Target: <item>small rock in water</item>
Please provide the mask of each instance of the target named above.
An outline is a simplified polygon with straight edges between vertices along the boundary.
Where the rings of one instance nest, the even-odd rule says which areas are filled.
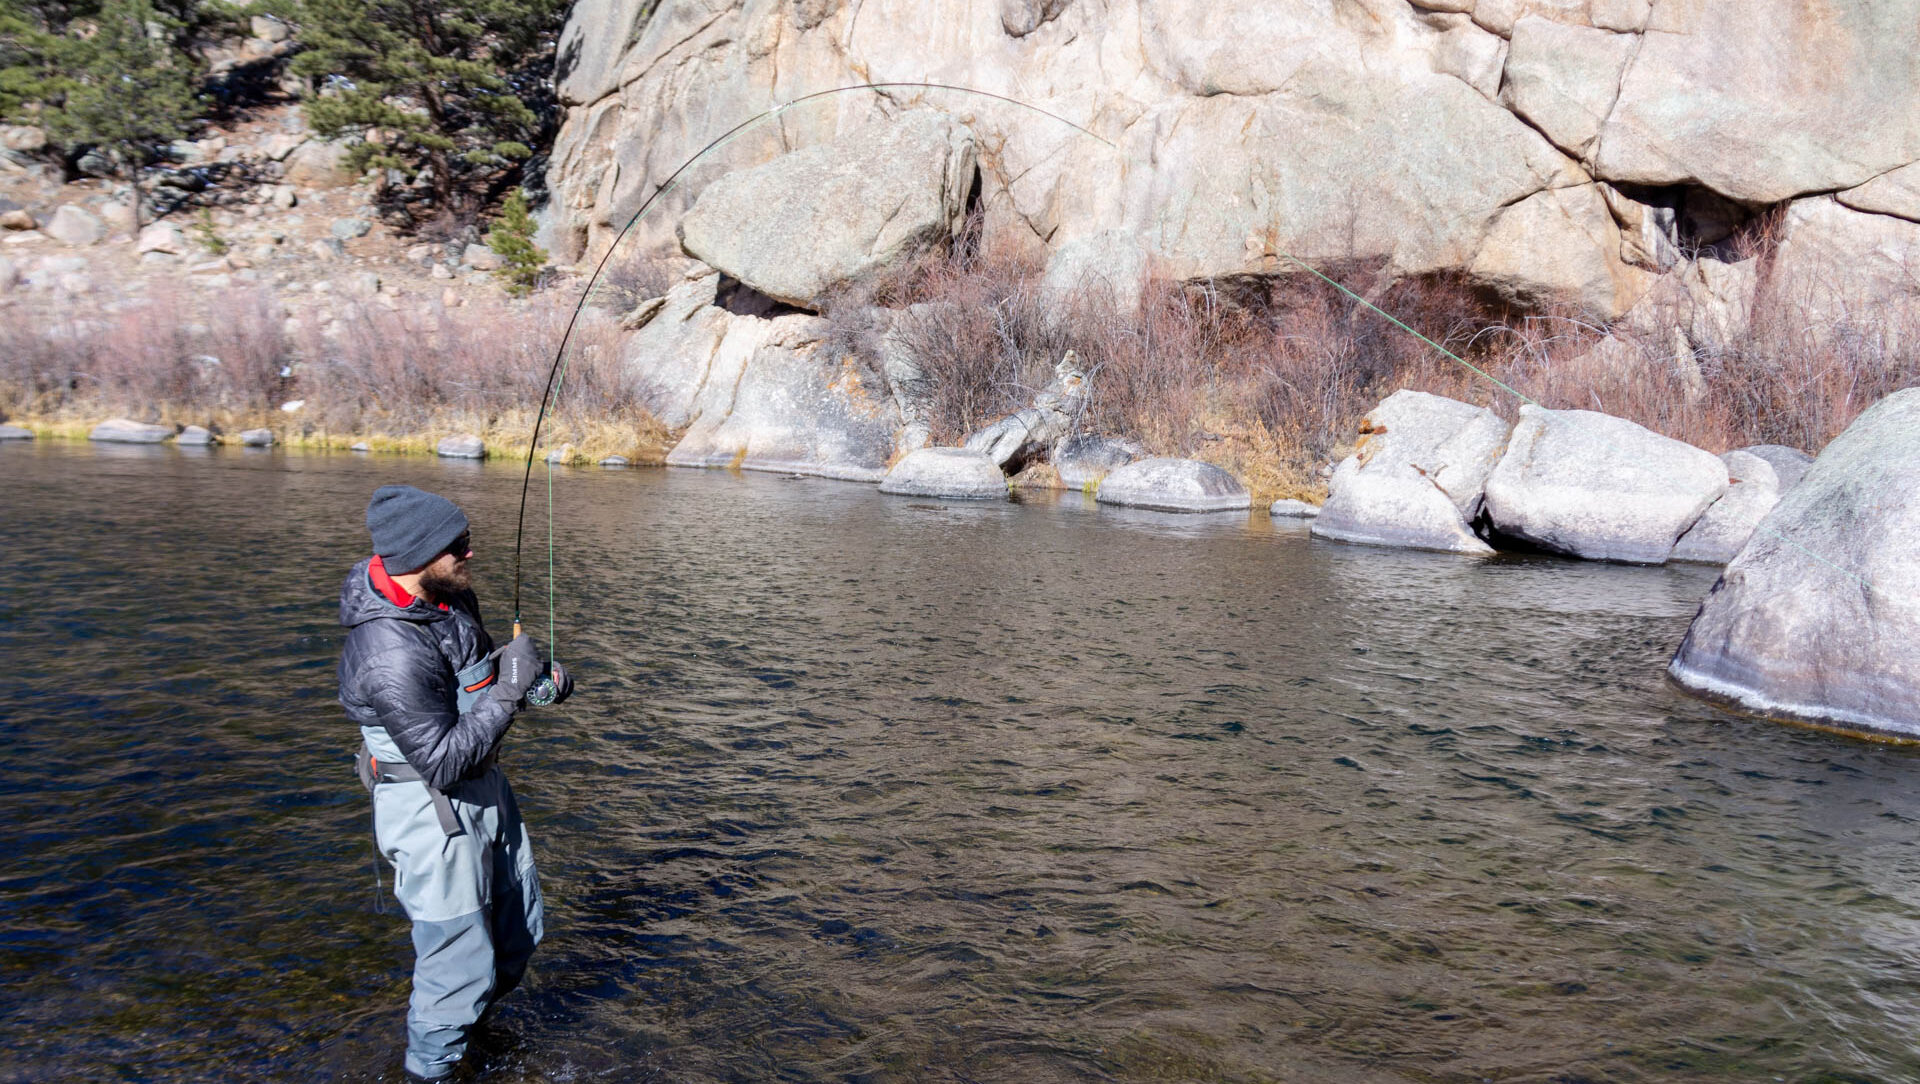
[[[89,432],[88,439],[93,441],[117,443],[160,443],[174,436],[176,430],[171,426],[142,423],[123,418],[114,418],[101,423]]]
[[[571,461],[573,453],[572,444],[564,444],[558,448],[553,449],[544,457],[544,461],[549,464],[564,464]]]
[[[483,441],[478,436],[470,434],[459,434],[440,440],[436,446],[436,455],[446,458],[473,459],[484,459],[487,453]]]
[[[188,425],[180,432],[176,439],[177,444],[183,446],[205,446],[213,443],[213,436],[207,428],[196,425]]]
[[[1241,483],[1219,467],[1195,460],[1157,457],[1135,462],[1113,470],[1101,483],[1095,495],[1098,503],[1170,512],[1188,513],[1244,511],[1251,507],[1251,496]]]
[[[34,440],[34,433],[30,430],[22,427],[11,425],[0,425],[0,441],[17,440]]]
[[[614,469],[623,469],[629,466],[629,460],[625,457],[617,455],[613,455],[604,458],[599,461],[598,465],[603,468]]]
[[[1729,471],[1732,486],[1677,541],[1670,556],[1671,560],[1723,564],[1731,560],[1745,546],[1756,526],[1779,501],[1781,492],[1777,473],[1767,461],[1748,452],[1732,451],[1721,456]]]
[[[881,493],[911,496],[969,500],[1004,500],[1008,498],[1007,480],[1001,469],[987,453],[960,448],[930,447],[916,450],[899,461],[886,475],[879,487]]]
[[[1281,499],[1273,502],[1269,510],[1270,519],[1310,519],[1318,517],[1322,511],[1320,507],[1307,502],[1294,499]]]
[[[362,453],[366,453],[371,451],[370,447],[367,442],[362,441],[353,443],[350,447],[350,451]]]
[[[1051,461],[1057,472],[1062,486],[1068,489],[1081,490],[1098,483],[1110,472],[1139,458],[1144,451],[1133,442],[1105,436],[1083,434],[1067,438],[1056,445],[1051,452]]]
[[[239,435],[239,441],[242,446],[253,447],[265,447],[270,446],[275,442],[273,431],[268,428],[255,428],[242,431]]]

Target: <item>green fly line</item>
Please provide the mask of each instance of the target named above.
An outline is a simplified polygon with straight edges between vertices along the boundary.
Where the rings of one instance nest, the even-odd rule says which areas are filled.
[[[1083,126],[1040,107],[1000,94],[956,85],[916,81],[891,81],[856,84],[811,93],[788,100],[734,125],[676,168],[641,204],[602,255],[574,307],[561,338],[540,403],[528,452],[516,529],[514,613],[517,623],[521,613],[521,561],[525,510],[532,465],[544,420],[557,400],[568,360],[567,348],[577,322],[614,253],[629,234],[666,194],[676,189],[685,173],[708,155],[724,147],[749,130],[802,104],[846,93],[900,89],[943,90],[1000,101],[1043,115],[1124,155],[1119,145]],[[1546,409],[1539,402],[1455,353],[1333,278],[1287,252],[1275,248],[1276,254],[1461,366],[1527,404]],[[1864,577],[1776,531],[1758,524],[1754,530],[1802,553],[1861,585],[1870,595],[1875,587]],[[552,461],[547,459],[548,636],[551,645],[554,619],[554,549]]]

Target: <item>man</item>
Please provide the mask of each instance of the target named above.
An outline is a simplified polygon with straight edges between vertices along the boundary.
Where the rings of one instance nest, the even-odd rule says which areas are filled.
[[[542,668],[531,640],[522,633],[496,652],[482,623],[470,580],[468,519],[452,501],[410,486],[382,486],[374,493],[365,515],[375,555],[354,565],[341,590],[340,620],[349,629],[339,665],[340,701],[363,735],[358,770],[373,794],[375,842],[395,869],[394,893],[410,918],[416,956],[404,1068],[412,1079],[448,1079],[466,1051],[469,1028],[519,981],[543,931],[542,901],[527,833],[507,781],[495,763],[496,751]],[[552,673],[562,699],[571,688],[564,671],[556,665]]]

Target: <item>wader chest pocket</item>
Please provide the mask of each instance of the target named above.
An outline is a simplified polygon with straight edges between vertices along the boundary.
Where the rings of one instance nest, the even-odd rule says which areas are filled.
[[[495,678],[495,660],[490,655],[457,672],[455,676],[457,692],[456,699],[458,712],[465,715],[492,684]]]

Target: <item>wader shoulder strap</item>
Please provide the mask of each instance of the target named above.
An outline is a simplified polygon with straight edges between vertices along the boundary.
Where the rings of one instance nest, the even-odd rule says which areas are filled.
[[[397,763],[378,761],[364,743],[356,755],[356,770],[362,783],[371,792],[376,785],[384,783],[424,782],[423,776],[403,760]],[[464,829],[457,817],[446,794],[440,790],[429,785],[425,787],[432,801],[440,826],[445,834],[450,837],[464,834]]]

